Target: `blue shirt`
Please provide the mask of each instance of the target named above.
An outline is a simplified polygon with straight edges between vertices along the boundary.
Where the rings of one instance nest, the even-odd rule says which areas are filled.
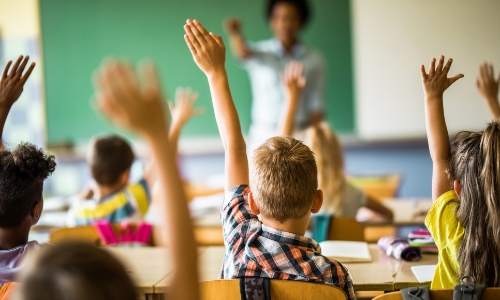
[[[310,120],[311,114],[324,111],[325,102],[324,89],[326,72],[324,59],[320,54],[298,42],[292,49],[290,53],[287,53],[280,42],[275,39],[270,39],[247,45],[253,54],[248,58],[243,60],[242,62],[248,72],[250,78],[253,97],[252,111],[251,114],[252,126],[257,126],[265,129],[270,132],[270,137],[275,135],[278,123],[281,119],[283,113],[283,106],[285,94],[285,89],[281,78],[281,74],[288,63],[294,60],[299,61],[304,64],[304,73],[306,80],[306,86],[302,93],[295,121],[295,126],[301,129],[310,125]]]

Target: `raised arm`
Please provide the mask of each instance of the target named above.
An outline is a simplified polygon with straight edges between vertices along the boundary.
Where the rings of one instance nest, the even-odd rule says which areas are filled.
[[[178,154],[178,144],[181,132],[183,128],[192,117],[202,114],[204,112],[203,108],[193,108],[198,98],[198,94],[189,88],[178,87],[176,90],[175,103],[169,100],[168,103],[172,118],[169,134],[169,141],[174,153]],[[157,165],[153,156],[148,163],[144,171],[144,178],[150,187],[152,188],[158,177]]]
[[[210,87],[212,100],[217,124],[225,150],[225,155],[226,181],[225,186],[227,190],[235,186],[249,183],[249,178],[248,163],[245,143],[241,129],[238,114],[232,98],[229,86],[227,74],[225,68],[225,47],[222,38],[212,33],[208,33],[204,27],[196,20],[192,21],[188,20],[184,28],[186,32],[185,37],[186,42],[192,54],[194,60],[198,66],[206,74]]]
[[[100,110],[115,123],[139,134],[151,148],[158,166],[159,194],[155,195],[162,200],[158,201],[162,206],[164,227],[163,234],[167,244],[173,266],[173,271],[168,298],[175,299],[199,299],[197,263],[197,251],[185,195],[175,159],[175,152],[168,138],[168,124],[163,105],[160,84],[154,67],[151,63],[142,67],[143,80],[140,80],[129,65],[115,61],[110,61],[101,67],[98,73],[96,83],[97,88],[96,97]],[[140,82],[145,82],[141,86]]]
[[[480,66],[479,71],[479,75],[476,81],[476,86],[479,92],[482,96],[487,104],[493,119],[497,119],[500,118],[500,107],[499,103],[498,94],[500,82],[500,74],[495,78],[493,65],[490,63],[485,63]]]
[[[198,99],[198,93],[193,92],[191,88],[185,88],[179,87],[176,89],[175,104],[171,101],[168,101],[169,108],[172,116],[172,122],[170,130],[169,139],[175,152],[177,152],[178,146],[178,142],[181,132],[183,128],[192,117],[202,114],[205,110],[202,108],[193,108],[196,103]]]
[[[25,68],[29,60],[29,56],[23,57],[21,54],[11,69],[12,61],[8,62],[3,71],[0,84],[0,138],[1,148],[3,148],[2,138],[3,136],[3,131],[6,120],[12,106],[18,99],[22,93],[24,85],[26,82],[35,66],[34,61],[30,66],[27,71],[23,74]]]
[[[242,31],[242,25],[240,20],[235,18],[230,18],[224,21],[224,26],[229,38],[230,42],[230,47],[233,54],[235,56],[239,59],[242,60],[246,59],[250,57],[252,53],[247,47]]]
[[[425,98],[425,106],[426,128],[430,153],[433,163],[432,190],[433,200],[437,200],[438,197],[445,192],[450,190],[450,183],[446,174],[446,170],[448,166],[448,160],[450,153],[450,143],[444,115],[443,98],[444,91],[457,80],[463,77],[463,74],[457,74],[452,77],[448,78],[448,73],[452,63],[451,57],[444,66],[444,56],[440,56],[437,66],[435,66],[436,59],[431,60],[429,73],[426,72],[424,65],[421,65],[421,75]]]
[[[279,127],[280,134],[284,136],[292,136],[294,129],[296,112],[299,105],[300,96],[306,84],[306,80],[303,74],[304,66],[302,63],[295,61],[291,61],[286,67],[282,75],[283,82],[285,86],[286,95],[282,117]]]

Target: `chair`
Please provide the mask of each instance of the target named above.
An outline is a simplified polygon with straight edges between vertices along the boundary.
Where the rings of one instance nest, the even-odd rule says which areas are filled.
[[[296,300],[343,300],[347,299],[344,291],[337,287],[329,285],[323,284],[295,281],[275,280],[271,280],[271,284],[270,288],[271,292],[271,298],[275,300],[285,299],[290,300],[298,299]],[[200,282],[201,298],[203,300],[240,300],[240,287],[238,279],[234,279],[230,280],[216,280]]]
[[[401,174],[386,174],[388,175],[376,176],[352,176],[348,178],[349,182],[361,189],[366,194],[376,199],[382,199],[393,198],[397,197],[397,196],[401,182]]]
[[[9,283],[5,283],[0,289],[0,300],[6,300],[13,299],[13,295],[14,291],[17,287],[20,284],[12,282],[11,282]]]
[[[338,217],[334,216],[331,222],[328,235],[328,240],[358,241],[365,241],[364,234],[364,226],[361,222],[357,222],[355,218],[342,217]]]
[[[453,289],[443,289],[441,290],[431,290],[430,295],[432,300],[453,300]],[[500,288],[487,288],[484,292],[481,299],[484,300],[489,300],[500,299]],[[400,292],[393,292],[389,293],[375,297],[373,300],[404,300]]]
[[[61,228],[53,230],[50,234],[49,243],[56,244],[65,240],[80,240],[89,242],[96,245],[103,246],[99,234],[93,226],[79,226],[81,227]],[[223,245],[222,228],[221,226],[213,227],[199,227],[194,229],[195,238],[199,246],[206,246]],[[163,244],[158,241],[161,237],[157,228],[153,227],[150,239],[148,245],[151,246],[157,246]],[[115,233],[118,233],[120,228],[120,224],[112,224]]]

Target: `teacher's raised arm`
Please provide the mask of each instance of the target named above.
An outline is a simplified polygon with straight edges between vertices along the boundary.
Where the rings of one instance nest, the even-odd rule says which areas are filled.
[[[234,18],[229,18],[223,23],[230,40],[230,46],[233,54],[248,72],[252,91],[252,100],[251,123],[247,143],[249,150],[253,150],[268,138],[279,135],[278,124],[285,112],[285,100],[287,96],[283,81],[282,74],[286,66],[295,60],[303,65],[303,75],[307,83],[301,92],[293,127],[294,131],[304,129],[322,120],[325,103],[325,97],[324,93],[326,72],[324,59],[319,53],[302,43],[300,34],[309,21],[310,9],[307,0],[268,0],[265,11],[265,15],[273,36],[269,39],[253,43],[246,40],[241,20]]]

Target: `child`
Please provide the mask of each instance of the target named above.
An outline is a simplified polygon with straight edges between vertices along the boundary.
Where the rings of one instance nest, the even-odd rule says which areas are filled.
[[[476,81],[476,85],[478,90],[483,97],[486,102],[491,114],[493,119],[497,119],[500,118],[500,107],[499,103],[498,94],[500,83],[500,73],[495,79],[493,64],[485,63],[480,66],[479,72],[479,76]]]
[[[151,203],[150,188],[154,182],[154,174],[153,163],[146,169],[144,177],[138,183],[129,185],[130,170],[135,158],[132,148],[123,138],[116,136],[98,137],[93,143],[88,159],[91,173],[95,183],[88,194],[83,197],[77,197],[73,203],[67,215],[67,226],[77,226],[90,225],[97,220],[107,220],[113,223],[125,220],[134,221],[142,220],[148,211]],[[193,109],[198,96],[189,89],[178,88],[176,94],[176,105],[169,102],[173,118],[173,122],[170,134],[170,139],[174,149],[176,149],[181,130],[190,118],[201,113],[201,109]]]
[[[136,289],[124,266],[108,252],[87,243],[74,241],[72,242],[65,242],[43,250],[36,257],[21,273],[19,281],[23,283],[19,287],[17,299],[44,300],[76,300],[81,299],[110,300],[138,300]]]
[[[216,119],[225,150],[226,181],[225,186],[227,192],[221,213],[226,250],[221,277],[227,279],[245,276],[253,276],[287,280],[295,280],[325,283],[338,286],[345,291],[350,300],[355,298],[351,277],[346,268],[338,262],[322,256],[320,246],[315,241],[304,236],[311,214],[319,211],[322,203],[322,191],[317,189],[317,169],[312,152],[300,142],[292,138],[275,137],[268,140],[254,152],[249,173],[245,142],[242,134],[238,116],[230,91],[225,66],[225,47],[221,37],[207,31],[198,21],[187,20],[185,40],[197,65],[206,75],[210,86]],[[257,218],[260,213],[262,222]]]
[[[27,143],[18,145],[13,151],[5,149],[2,142],[0,154],[0,284],[13,281],[15,275],[23,266],[22,260],[31,253],[40,249],[41,245],[34,241],[28,241],[28,237],[31,227],[37,223],[41,216],[43,205],[43,198],[42,193],[44,180],[54,171],[56,165],[54,156],[49,156],[33,145]],[[10,109],[20,96],[24,85],[36,64],[33,62],[23,76],[23,72],[28,62],[29,57],[20,56],[11,69],[12,60],[7,63],[2,76],[0,86],[0,139],[3,132],[3,128]]]
[[[366,195],[358,188],[347,182],[343,169],[344,164],[341,145],[335,133],[324,121],[305,129],[304,143],[309,146],[315,156],[318,168],[318,181],[319,187],[323,192],[324,201],[320,212],[339,216],[355,218],[359,208],[366,207],[381,215],[390,221],[393,217],[393,212],[378,201]],[[294,129],[294,121],[301,94],[306,85],[306,80],[303,75],[304,65],[299,62],[293,61],[286,67],[282,76],[285,86],[286,93],[284,109],[284,116],[280,126],[283,136],[291,136]]]
[[[425,100],[426,124],[430,151],[433,163],[432,193],[435,201],[426,218],[425,222],[439,249],[439,259],[432,283],[432,288],[453,288],[463,276],[473,276],[476,284],[483,284],[489,287],[500,287],[500,224],[499,211],[500,169],[500,123],[493,121],[482,132],[460,132],[455,138],[451,152],[443,108],[443,94],[446,89],[464,75],[458,74],[450,78],[447,77],[452,62],[450,58],[445,65],[443,55],[435,67],[435,59],[431,60],[429,73],[425,72],[425,67],[421,65],[421,71]]]

